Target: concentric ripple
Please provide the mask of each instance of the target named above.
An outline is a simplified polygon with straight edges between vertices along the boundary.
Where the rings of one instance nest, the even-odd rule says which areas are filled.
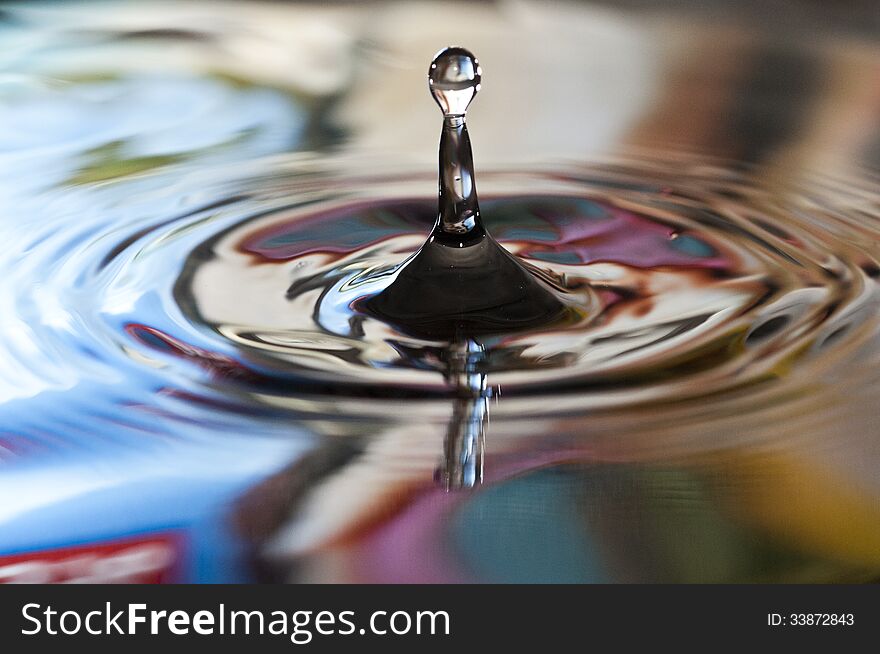
[[[61,441],[89,448],[89,438],[118,439],[121,426],[162,439],[229,432],[290,433],[289,417],[300,427],[343,434],[349,421],[447,420],[448,401],[457,391],[448,378],[456,344],[418,340],[358,310],[359,301],[390,283],[398,266],[419,247],[434,217],[431,174],[361,177],[292,158],[252,165],[246,178],[239,167],[192,170],[171,184],[164,175],[128,179],[129,197],[120,205],[118,186],[67,190],[67,207],[86,202],[101,220],[35,229],[6,276],[24,281],[6,286],[4,321],[13,337],[4,342],[6,364],[0,383],[7,414],[4,447],[13,452],[57,450]],[[492,420],[553,418],[555,429],[583,430],[583,422],[558,419],[595,413],[588,425],[597,433],[667,425],[732,420],[766,426],[766,407],[800,416],[845,398],[869,407],[878,333],[878,200],[868,178],[840,183],[818,178],[785,192],[764,190],[747,172],[700,160],[663,161],[639,159],[533,173],[483,173],[484,216],[495,237],[543,278],[582,318],[573,324],[482,338],[474,365],[497,400]],[[95,420],[87,426],[68,417],[85,413]],[[394,410],[407,397],[408,413]],[[64,404],[52,400],[66,390]]]
[[[831,214],[809,195],[764,195],[744,173],[696,165],[671,179],[659,166],[606,165],[574,172],[529,174],[485,174],[483,183],[487,226],[500,242],[553,286],[561,299],[578,310],[582,318],[574,324],[483,338],[477,369],[508,396],[580,392],[592,407],[685,399],[795,376],[800,367],[808,376],[873,333],[877,325],[877,259],[871,231],[839,213]],[[90,293],[104,298],[141,296],[140,306],[172,306],[184,318],[170,331],[137,306],[115,313],[105,333],[127,336],[118,344],[140,358],[185,361],[242,391],[363,396],[441,396],[451,393],[447,377],[451,344],[415,339],[359,310],[359,302],[389,285],[401,263],[419,247],[435,213],[428,176],[387,176],[379,185],[352,177],[319,184],[293,175],[275,178],[263,188],[252,180],[248,199],[235,201],[209,219],[182,218],[168,223],[118,251],[109,264],[117,273]],[[173,285],[146,285],[170,254],[178,261]],[[853,198],[853,219],[870,206],[871,196]]]

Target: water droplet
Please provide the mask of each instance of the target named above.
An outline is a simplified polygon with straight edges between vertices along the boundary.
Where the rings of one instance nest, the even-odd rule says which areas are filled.
[[[370,313],[413,334],[450,340],[490,333],[501,333],[545,326],[567,315],[567,310],[553,292],[487,233],[481,221],[475,179],[472,151],[464,115],[468,105],[480,87],[481,71],[476,56],[463,48],[451,47],[439,52],[429,68],[429,87],[444,113],[439,149],[439,200],[438,217],[431,235],[418,253],[401,267],[394,282],[361,305]]]
[[[469,51],[460,47],[449,47],[442,50],[436,55],[429,68],[428,77],[429,87],[434,98],[446,117],[455,117],[464,116],[467,108],[481,87],[481,69],[477,58]]]
[[[467,108],[480,88],[481,70],[476,57],[467,50],[459,47],[449,47],[437,54],[429,69],[428,76],[429,89],[444,114],[439,150],[439,216],[435,229],[435,237],[447,244],[459,247],[476,242],[483,234],[476,188],[472,151],[465,118]]]

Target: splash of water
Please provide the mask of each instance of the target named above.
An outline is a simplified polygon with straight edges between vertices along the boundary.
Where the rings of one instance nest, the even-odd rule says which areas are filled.
[[[466,122],[466,110],[481,87],[482,71],[475,56],[463,48],[451,47],[438,53],[430,65],[428,76],[429,88],[443,114],[439,153],[439,202],[438,215],[431,234],[419,250],[390,273],[384,270],[378,276],[388,284],[381,291],[359,303],[365,311],[409,333],[430,339],[456,341],[480,335],[504,333],[536,328],[571,317],[578,310],[567,306],[552,293],[551,288],[506,251],[485,229],[480,215],[472,152]],[[368,276],[362,283],[369,284]]]

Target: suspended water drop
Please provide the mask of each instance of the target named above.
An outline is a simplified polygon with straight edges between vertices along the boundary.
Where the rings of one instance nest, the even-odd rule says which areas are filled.
[[[495,241],[482,225],[477,194],[472,151],[467,129],[465,111],[481,87],[482,72],[477,58],[462,47],[449,47],[437,54],[428,70],[429,89],[443,113],[439,152],[439,199],[438,216],[428,240],[416,254],[401,266],[393,283],[376,296],[363,303],[366,311],[412,334],[433,339],[453,340],[490,333],[501,333],[545,326],[563,318],[569,311],[552,290]]]
[[[434,235],[441,237],[444,233],[459,236],[475,231],[474,237],[479,237],[483,230],[481,222],[474,175],[472,152],[465,119],[466,109],[481,87],[481,71],[477,58],[464,48],[452,47],[438,53],[430,66],[428,75],[429,87],[434,98],[444,115],[439,152],[439,216]]]
[[[463,117],[470,103],[481,88],[482,73],[478,60],[470,51],[460,47],[448,47],[437,53],[429,68],[428,77],[429,87],[434,98],[447,118]]]

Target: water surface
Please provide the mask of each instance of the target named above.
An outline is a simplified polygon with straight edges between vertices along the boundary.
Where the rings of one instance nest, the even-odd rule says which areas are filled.
[[[0,493],[0,553],[23,552],[162,529],[183,530],[204,567],[192,577],[305,581],[854,581],[875,579],[880,571],[878,404],[880,209],[877,122],[878,44],[859,31],[824,39],[764,38],[744,29],[692,25],[682,39],[675,14],[614,13],[581,6],[469,6],[469,28],[423,19],[426,7],[405,3],[386,6],[369,22],[358,7],[241,4],[228,21],[201,4],[165,6],[160,16],[137,4],[115,3],[112,11],[37,5],[10,8],[3,17],[4,53],[0,59],[0,193],[3,200],[0,306]],[[485,335],[468,344],[424,337],[362,310],[421,244],[436,216],[436,111],[424,90],[424,61],[451,41],[478,50],[488,81],[470,115],[484,220],[494,237],[554,290],[574,318],[545,328]],[[529,106],[529,121],[504,109]]]

